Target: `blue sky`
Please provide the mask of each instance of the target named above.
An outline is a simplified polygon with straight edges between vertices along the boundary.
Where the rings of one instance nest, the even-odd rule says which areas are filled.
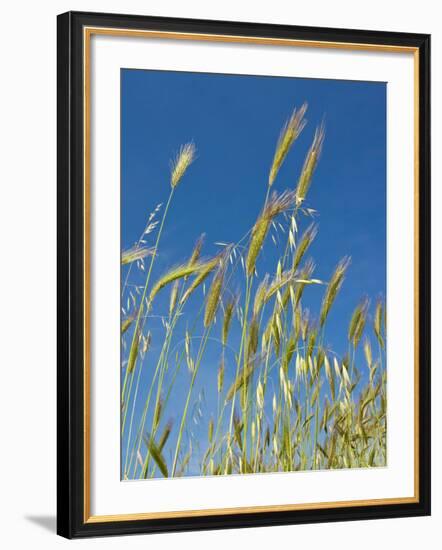
[[[307,200],[307,206],[318,210],[319,233],[309,252],[316,263],[315,277],[327,280],[341,257],[350,255],[352,262],[339,298],[334,305],[328,323],[326,340],[339,354],[346,351],[348,322],[355,305],[365,295],[374,302],[379,295],[386,296],[386,86],[382,83],[275,77],[248,76],[133,70],[121,70],[121,247],[126,250],[137,241],[149,214],[158,203],[164,203],[169,193],[170,159],[174,157],[182,144],[193,140],[197,149],[197,158],[177,189],[166,224],[154,273],[154,278],[188,257],[200,233],[206,233],[204,255],[212,255],[219,249],[214,242],[236,242],[250,229],[262,207],[267,188],[267,179],[280,129],[294,108],[308,101],[307,125],[287,157],[274,184],[275,190],[294,189],[316,126],[325,120],[326,134],[323,150]],[[316,313],[322,298],[323,288],[311,288],[305,304]],[[258,265],[258,274],[275,271],[271,256],[264,253]],[[161,343],[161,326],[152,325],[152,355]],[[211,373],[203,372],[199,378],[197,394],[216,372],[216,365]],[[157,307],[167,310],[169,293],[165,291]],[[213,397],[205,395],[207,410],[213,403]],[[301,227],[305,228],[311,221],[306,220]]]

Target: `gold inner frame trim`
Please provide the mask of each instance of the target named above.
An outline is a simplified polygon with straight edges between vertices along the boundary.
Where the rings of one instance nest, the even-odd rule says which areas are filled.
[[[419,310],[419,132],[419,51],[417,47],[372,44],[289,39],[196,33],[189,33],[94,27],[83,27],[83,47],[84,87],[83,91],[84,109],[84,279],[84,464],[84,523],[94,523],[194,517],[236,514],[293,511],[383,505],[409,504],[419,502]],[[93,34],[100,35],[146,38],[203,41],[312,48],[401,53],[412,53],[414,64],[414,495],[409,497],[310,503],[208,509],[107,515],[96,516],[91,514],[90,433],[90,328],[90,168],[91,164],[90,151],[90,46],[91,38]]]

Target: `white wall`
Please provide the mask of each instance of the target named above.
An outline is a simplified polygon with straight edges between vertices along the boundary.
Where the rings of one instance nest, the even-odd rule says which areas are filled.
[[[279,544],[293,547],[359,549],[388,548],[390,544],[403,549],[421,547],[436,548],[442,533],[442,494],[440,468],[442,456],[442,408],[439,396],[442,378],[437,347],[441,328],[442,294],[441,289],[442,263],[441,169],[442,27],[437,1],[392,1],[316,0],[311,2],[239,0],[166,0],[151,2],[136,0],[79,1],[75,0],[10,2],[2,4],[0,111],[1,160],[0,165],[0,232],[2,260],[0,292],[0,331],[2,346],[0,361],[1,450],[0,455],[0,537],[5,548],[52,548],[72,543],[55,536],[55,262],[56,236],[55,211],[55,106],[56,14],[69,10],[102,11],[185,17],[432,33],[433,155],[433,392],[433,517],[427,518],[327,524],[153,536],[78,541],[80,547],[144,547],[149,543],[161,548],[237,548],[241,546],[257,549]]]

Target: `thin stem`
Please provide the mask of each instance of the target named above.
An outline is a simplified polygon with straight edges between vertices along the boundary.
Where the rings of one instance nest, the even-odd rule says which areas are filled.
[[[197,361],[194,368],[188,393],[181,421],[175,452],[171,473],[171,477],[174,477],[176,470],[178,456],[185,424],[189,405],[192,392],[203,354],[207,343],[207,339],[210,332],[211,324],[205,331],[203,339],[201,343],[199,352],[197,357]]]
[[[154,263],[156,258],[162,232],[167,215],[174,193],[174,187],[172,187],[166,205],[162,218],[150,263],[142,295],[138,312],[131,345],[129,353],[130,358],[132,350],[136,344],[136,339],[139,338],[139,331],[138,331],[140,320],[143,310],[146,296]],[[122,392],[122,399],[124,400],[128,371],[128,366],[127,366]]]

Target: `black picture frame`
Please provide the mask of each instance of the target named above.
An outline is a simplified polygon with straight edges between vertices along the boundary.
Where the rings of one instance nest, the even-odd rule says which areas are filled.
[[[57,456],[57,533],[68,538],[211,529],[217,529],[430,515],[430,224],[430,35],[417,34],[215,21],[95,13],[69,12],[58,16],[57,61],[57,125],[58,139],[57,152],[58,208],[57,311],[58,317],[57,340]],[[83,30],[87,26],[189,33],[261,37],[356,44],[383,45],[414,48],[418,57],[419,114],[418,141],[419,146],[418,255],[418,306],[419,362],[418,378],[419,398],[418,419],[419,439],[418,498],[416,502],[287,511],[276,511],[185,517],[87,522],[85,511],[84,412],[85,396],[84,373],[84,199],[84,51]]]

